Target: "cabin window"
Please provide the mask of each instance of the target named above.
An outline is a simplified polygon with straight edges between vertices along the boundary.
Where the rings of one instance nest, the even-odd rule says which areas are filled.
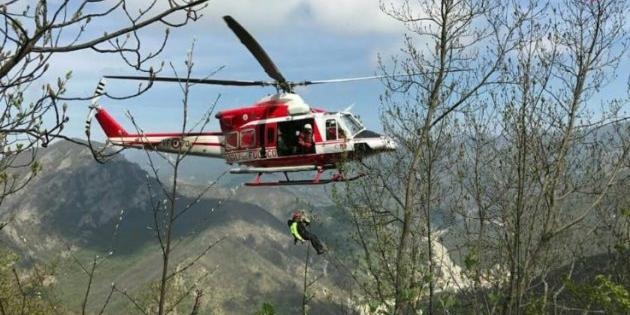
[[[241,131],[240,143],[240,147],[243,148],[251,148],[255,146],[256,144],[256,140],[255,136],[256,134],[254,129],[248,129]]]
[[[226,133],[225,140],[227,150],[228,149],[234,149],[238,147],[238,132],[228,132],[230,133]]]

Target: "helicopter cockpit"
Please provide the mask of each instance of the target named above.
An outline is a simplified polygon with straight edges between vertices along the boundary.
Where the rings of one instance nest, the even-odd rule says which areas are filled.
[[[342,124],[347,130],[351,136],[353,136],[365,129],[365,128],[358,119],[351,114],[349,113],[343,113],[340,118]]]
[[[325,127],[326,133],[326,140],[328,141],[332,140],[345,139],[349,136],[352,137],[360,132],[365,129],[358,119],[349,113],[340,113],[326,119]]]

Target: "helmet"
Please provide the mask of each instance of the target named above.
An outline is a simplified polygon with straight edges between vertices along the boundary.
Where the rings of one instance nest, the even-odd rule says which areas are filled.
[[[308,123],[304,125],[305,130],[306,129],[310,129],[308,130],[312,129],[312,127],[310,123],[309,125]]]

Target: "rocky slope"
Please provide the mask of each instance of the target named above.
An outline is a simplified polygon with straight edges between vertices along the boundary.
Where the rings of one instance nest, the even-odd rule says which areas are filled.
[[[121,157],[103,165],[95,163],[86,149],[66,142],[58,142],[39,153],[43,171],[25,189],[7,199],[0,208],[0,216],[14,218],[2,232],[3,242],[21,254],[25,262],[42,262],[58,264],[56,292],[69,309],[77,310],[88,281],[70,255],[87,265],[95,254],[105,258],[98,266],[89,305],[93,311],[101,307],[112,283],[139,299],[148,296],[150,283],[159,277],[161,265],[160,251],[153,229],[153,216],[147,185],[157,187],[156,181],[137,165]],[[287,232],[286,217],[294,208],[320,199],[310,194],[311,202],[289,190],[278,188],[222,188],[210,189],[201,201],[178,220],[175,227],[174,265],[182,266],[202,252],[209,244],[221,238],[225,239],[202,257],[182,282],[189,285],[197,278],[207,273],[199,283],[205,294],[204,312],[210,314],[252,314],[264,301],[273,304],[281,314],[295,313],[301,302],[306,246],[294,246]],[[350,291],[348,279],[324,257],[310,257],[312,275],[322,277],[311,289],[316,295],[311,304],[312,315],[336,313],[343,307]],[[108,309],[112,314],[133,311],[125,297],[119,294],[114,296]],[[189,202],[199,187],[183,184],[178,202],[183,205]]]

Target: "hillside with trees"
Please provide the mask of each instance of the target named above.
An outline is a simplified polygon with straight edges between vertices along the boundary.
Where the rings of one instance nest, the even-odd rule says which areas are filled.
[[[152,92],[153,80],[124,95],[101,93],[79,96],[66,88],[73,79],[72,68],[59,78],[49,79],[50,63],[73,52],[118,56],[121,66],[149,76],[171,69],[179,79],[181,133],[206,130],[219,98],[200,116],[190,116],[191,76],[196,65],[193,43],[185,58],[183,72],[159,60],[173,30],[197,23],[214,4],[208,1],[36,1],[11,0],[0,5],[0,235],[0,314],[424,314],[630,314],[630,97],[628,0],[460,0],[379,0],[380,10],[399,26],[402,49],[378,56],[378,71],[385,91],[377,101],[383,133],[396,141],[397,150],[342,164],[344,172],[367,175],[356,180],[317,187],[246,187],[241,184],[251,177],[231,175],[225,163],[191,157],[184,148],[168,154],[141,150],[124,152],[97,141],[88,122],[84,139],[67,133],[68,104],[94,104],[99,97],[114,103]],[[285,222],[293,209],[310,208],[315,230],[330,250],[319,257],[306,245],[294,245]],[[144,129],[128,111],[132,127],[140,132]],[[154,30],[164,30],[156,40]]]

